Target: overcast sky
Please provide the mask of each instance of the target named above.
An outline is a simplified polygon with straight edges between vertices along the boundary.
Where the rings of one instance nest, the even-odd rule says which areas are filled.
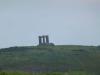
[[[28,46],[37,45],[38,43],[38,36],[41,35],[49,35],[50,39],[50,41],[55,43],[56,44],[76,45],[100,45],[100,0],[0,0],[0,48],[2,48],[14,46]]]

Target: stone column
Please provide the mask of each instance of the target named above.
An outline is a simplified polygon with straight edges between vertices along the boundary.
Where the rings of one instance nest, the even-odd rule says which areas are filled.
[[[45,41],[45,36],[42,36],[43,40],[43,44],[47,43]]]
[[[39,36],[39,45],[43,44],[42,43],[42,38],[43,37]]]
[[[47,34],[46,39],[46,43],[49,44],[49,38]]]

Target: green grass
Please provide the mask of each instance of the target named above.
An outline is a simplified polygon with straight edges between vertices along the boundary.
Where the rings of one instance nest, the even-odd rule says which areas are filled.
[[[1,72],[3,70],[8,70],[17,71],[18,70],[23,71],[27,71],[23,69],[25,68],[32,67],[36,66],[34,67],[54,67],[52,68],[57,69],[61,68],[60,72],[61,70],[61,73],[63,69],[64,70],[69,73],[68,74],[69,75],[76,75],[74,74],[81,75],[89,75],[84,73],[98,73],[96,74],[100,75],[100,47],[98,46],[85,46],[69,45],[60,45],[58,46],[38,46],[22,47],[14,47],[2,49],[0,49],[0,68]],[[84,72],[79,72],[82,71]],[[27,75],[27,73],[25,74]],[[68,73],[64,74],[66,75],[66,74]],[[62,67],[63,66],[65,67]],[[9,72],[8,73],[9,75]]]
[[[51,72],[47,73],[41,73],[43,72],[38,73],[40,72],[36,73],[38,72],[34,73],[21,72],[0,72],[0,75],[95,75],[97,74],[90,73],[79,71],[76,71],[72,72],[53,72],[49,73]]]

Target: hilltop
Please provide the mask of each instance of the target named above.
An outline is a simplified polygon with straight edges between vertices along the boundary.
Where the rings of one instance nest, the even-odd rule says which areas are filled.
[[[99,73],[100,65],[100,46],[89,46],[73,45],[58,45],[54,46],[30,46],[16,47],[12,47],[8,48],[0,49],[0,70],[12,70],[14,71],[19,70],[32,72],[36,71],[35,72],[41,71],[42,72],[48,72],[46,71],[52,72],[52,71],[54,72],[59,71],[63,72],[68,71],[81,71],[94,72]]]

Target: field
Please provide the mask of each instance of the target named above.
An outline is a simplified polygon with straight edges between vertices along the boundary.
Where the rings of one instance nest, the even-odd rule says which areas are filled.
[[[49,73],[51,72],[47,73],[32,73],[20,72],[0,72],[0,75],[94,75],[96,74],[84,72],[78,71],[74,72],[53,72]]]
[[[35,46],[17,47],[12,47],[8,48],[0,49],[0,75],[100,75],[100,46],[88,46],[70,45],[59,45],[57,46]]]

